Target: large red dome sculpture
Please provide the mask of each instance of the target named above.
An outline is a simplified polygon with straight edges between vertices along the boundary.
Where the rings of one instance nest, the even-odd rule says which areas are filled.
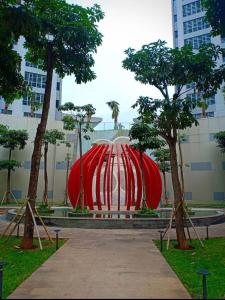
[[[138,151],[133,149],[129,144],[122,144],[101,144],[94,146],[87,152],[83,156],[82,162],[83,166],[83,179],[84,201],[84,205],[89,207],[92,211],[96,205],[99,211],[105,208],[110,211],[113,207],[120,211],[122,206],[129,210],[133,207],[136,209],[140,209],[142,205],[142,175],[140,163],[140,155]],[[143,153],[143,163],[146,199],[147,208],[157,208],[160,201],[162,189],[161,177],[158,166],[149,156]],[[68,192],[71,203],[74,208],[79,204],[80,191],[80,158],[72,165],[68,183]],[[123,193],[123,199],[120,197]]]

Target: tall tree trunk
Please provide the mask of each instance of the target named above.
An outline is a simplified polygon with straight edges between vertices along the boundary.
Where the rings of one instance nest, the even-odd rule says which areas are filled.
[[[167,186],[166,175],[164,171],[162,172],[163,176],[164,189],[164,193],[165,205],[168,205],[168,201],[167,190]]]
[[[11,196],[10,198],[11,188],[11,168],[9,167],[7,171],[7,184],[6,197],[6,201],[7,203],[10,202]],[[8,159],[10,165],[12,151],[10,148],[9,153],[9,157]]]
[[[34,147],[32,156],[30,178],[29,182],[28,195],[29,202],[33,211],[34,211],[37,191],[38,179],[40,163],[41,155],[42,142],[43,140],[48,118],[48,114],[50,105],[51,89],[52,85],[53,69],[54,66],[52,50],[52,45],[49,41],[47,55],[47,76],[45,92],[41,120],[38,126],[34,143]],[[23,241],[22,240],[21,248],[26,249],[31,249],[33,246],[33,240],[34,226],[32,216],[27,203],[26,210]]]
[[[183,201],[181,187],[179,179],[178,168],[177,158],[176,147],[176,143],[173,139],[168,142],[170,150],[171,166],[172,181],[173,185],[174,197],[175,210],[176,212],[175,216],[176,232],[178,244],[178,248],[184,250],[189,249],[189,248],[185,234],[184,227],[184,214]]]
[[[82,139],[81,124],[79,124],[79,133],[78,131],[79,137],[79,142],[80,158],[80,190],[79,199],[81,210],[83,213],[84,205],[84,192],[83,187],[84,189],[83,184],[83,161],[82,154],[83,156],[82,151]]]
[[[117,117],[115,117],[114,122],[114,130],[117,130],[118,128],[118,121]]]
[[[142,151],[139,150],[140,156],[141,173],[142,181],[142,208],[147,207],[146,198],[145,183],[144,168],[143,158],[143,154]]]
[[[184,185],[184,181],[183,166],[183,156],[181,147],[181,143],[182,142],[178,141],[178,145],[179,151],[180,163],[179,165],[180,171],[181,182],[182,196],[184,200],[184,189],[185,191]]]
[[[202,104],[202,118],[206,118],[207,117],[206,112],[206,105],[205,100]]]
[[[66,179],[65,194],[64,203],[67,207],[68,205],[68,181],[69,167],[70,161],[68,157],[67,156],[67,160],[66,163],[67,161],[66,175]]]
[[[45,142],[44,145],[44,188],[43,199],[43,203],[47,205],[48,203],[48,182],[47,165],[47,160],[48,146],[48,142]]]

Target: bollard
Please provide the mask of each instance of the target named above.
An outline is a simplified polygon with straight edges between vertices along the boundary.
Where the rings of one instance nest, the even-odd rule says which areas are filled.
[[[53,230],[56,232],[56,250],[58,250],[58,233],[61,231],[58,229]]]
[[[208,241],[209,237],[209,231],[208,230],[209,226],[207,224],[206,229],[206,238]]]
[[[3,295],[3,269],[6,263],[4,262],[0,262],[0,299],[2,299]]]
[[[162,230],[157,231],[160,233],[160,250],[162,253],[163,249],[163,236],[162,235],[164,231]]]
[[[202,289],[203,299],[207,299],[207,287],[206,276],[210,274],[208,271],[209,270],[203,269],[201,269],[197,271],[197,273],[202,275]]]

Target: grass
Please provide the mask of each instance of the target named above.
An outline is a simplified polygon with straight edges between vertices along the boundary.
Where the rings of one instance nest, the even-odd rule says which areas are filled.
[[[225,295],[225,238],[212,238],[204,241],[204,247],[203,249],[198,240],[193,240],[191,244],[195,248],[192,250],[188,250],[184,251],[174,248],[176,241],[171,241],[171,245],[168,251],[166,249],[166,241],[164,241],[163,248],[163,255],[169,264],[175,272],[189,292],[193,299],[202,299],[202,275],[197,274],[198,269],[207,269],[211,274],[207,276],[207,291],[208,299],[224,299]],[[160,248],[160,241],[154,241],[158,248]]]
[[[5,238],[0,238],[0,260],[5,262],[8,264],[4,267],[3,276],[3,298],[6,299],[18,286],[38,268],[56,251],[55,243],[51,244],[48,240],[42,240],[43,248],[42,252],[38,247],[36,249],[30,250],[15,249],[14,246],[18,246],[22,241],[18,238],[14,237],[10,237],[6,244],[5,242]],[[65,241],[63,240],[59,240],[59,247],[63,245]],[[35,238],[33,245],[38,246],[38,242]]]

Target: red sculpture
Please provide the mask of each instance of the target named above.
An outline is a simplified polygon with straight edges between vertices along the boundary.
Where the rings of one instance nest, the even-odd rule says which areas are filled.
[[[124,201],[123,205],[129,210],[134,206],[136,210],[141,208],[142,204],[142,173],[140,163],[140,153],[127,144],[100,144],[93,147],[83,155],[83,179],[84,205],[89,207],[93,211],[95,204],[99,210],[102,210],[103,206],[107,207],[107,210],[111,211],[111,206],[117,205],[117,210],[121,210],[121,183],[124,182],[125,192]],[[159,169],[155,162],[147,155],[143,153],[143,165],[146,200],[147,207],[156,209],[160,201],[162,189],[162,183]],[[74,208],[79,204],[80,191],[80,160],[78,159],[72,166],[68,181],[68,192],[71,203]]]

